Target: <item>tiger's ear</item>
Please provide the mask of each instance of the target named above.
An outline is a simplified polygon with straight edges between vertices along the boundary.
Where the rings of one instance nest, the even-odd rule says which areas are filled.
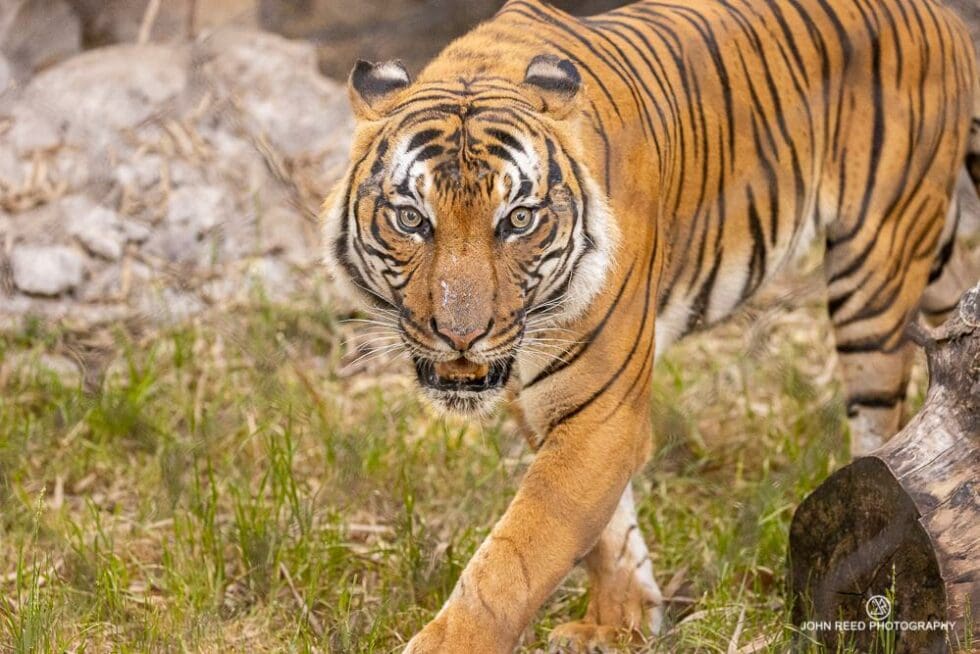
[[[381,63],[373,63],[362,60],[358,60],[350,74],[348,82],[348,90],[354,114],[358,119],[369,120],[376,120],[382,116],[385,102],[391,98],[394,93],[409,86],[411,80],[408,73],[400,61],[395,60]]]
[[[553,55],[538,55],[532,59],[525,72],[524,86],[541,96],[544,111],[559,119],[568,114],[575,105],[574,100],[581,88],[581,77],[574,63],[567,59],[561,59]]]

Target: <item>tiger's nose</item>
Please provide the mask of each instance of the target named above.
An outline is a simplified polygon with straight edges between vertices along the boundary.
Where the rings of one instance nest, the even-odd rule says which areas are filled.
[[[467,330],[465,328],[461,329],[455,326],[448,326],[440,325],[434,317],[431,321],[431,328],[436,335],[448,344],[455,350],[461,353],[468,351],[475,343],[490,332],[494,323],[492,318],[484,328],[479,328]]]

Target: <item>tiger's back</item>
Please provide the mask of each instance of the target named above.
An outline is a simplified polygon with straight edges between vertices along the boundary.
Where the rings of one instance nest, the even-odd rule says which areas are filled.
[[[976,75],[968,32],[952,13],[931,0],[748,2],[639,2],[609,13],[576,20],[534,0],[510,2],[495,20],[448,48],[444,58],[453,63],[481,50],[491,60],[523,60],[511,50],[515,43],[537,53],[541,42],[583,63],[589,95],[591,131],[585,157],[603,183],[618,215],[639,215],[662,228],[667,261],[658,301],[658,349],[702,324],[715,322],[745,300],[820,228],[829,227],[828,241],[885,239],[898,242],[908,233],[883,227],[876,218],[909,201],[921,183],[929,184],[936,203],[949,196],[955,172],[962,164],[973,107],[971,91]],[[934,210],[917,249],[938,251],[940,224]],[[447,73],[439,61],[427,74],[443,78]],[[627,234],[639,234],[644,226],[624,225]]]

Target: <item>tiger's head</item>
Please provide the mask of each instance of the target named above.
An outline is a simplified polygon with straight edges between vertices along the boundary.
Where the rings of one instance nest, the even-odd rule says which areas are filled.
[[[424,395],[440,410],[465,414],[486,413],[501,395],[515,364],[532,366],[556,354],[555,344],[543,342],[535,335],[580,316],[602,287],[616,241],[615,228],[600,188],[581,161],[580,125],[575,108],[581,81],[573,62],[546,55],[532,59],[521,82],[509,82],[497,77],[445,83],[412,83],[401,64],[358,62],[350,76],[349,91],[357,120],[349,169],[323,207],[328,261],[336,278],[365,303],[376,319],[392,330],[411,357]]]

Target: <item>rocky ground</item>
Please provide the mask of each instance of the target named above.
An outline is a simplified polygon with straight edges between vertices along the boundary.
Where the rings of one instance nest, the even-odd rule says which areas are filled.
[[[26,314],[84,324],[141,315],[158,320],[174,319],[210,304],[233,302],[256,291],[284,298],[305,282],[317,266],[316,207],[345,164],[351,121],[344,88],[317,73],[313,46],[258,31],[222,29],[185,44],[121,44],[84,52],[41,72],[4,95],[0,104],[0,305],[0,325]]]

